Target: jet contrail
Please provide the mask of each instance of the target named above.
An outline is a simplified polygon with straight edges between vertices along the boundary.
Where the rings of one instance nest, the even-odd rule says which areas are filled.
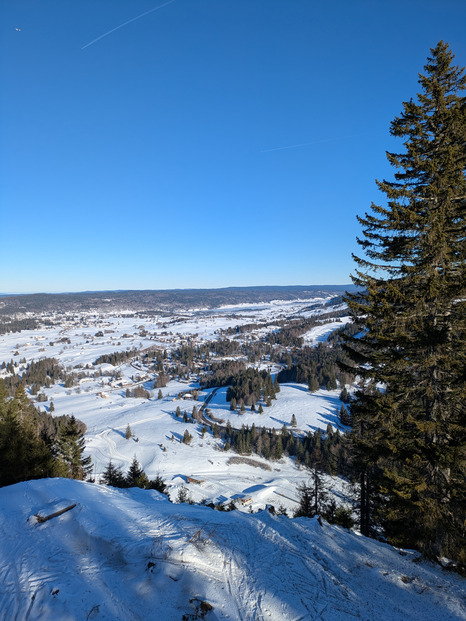
[[[316,141],[305,143],[295,144],[293,145],[285,146],[274,148],[262,150],[260,152],[262,153],[275,151],[294,148],[298,147],[311,145],[316,144],[321,142],[325,142],[328,140],[319,140],[321,141]]]
[[[174,2],[176,0],[170,0],[161,5],[147,11],[123,23],[103,34],[87,44],[80,49],[83,50],[105,37],[119,29],[143,17],[148,14],[164,7]]]
[[[347,136],[318,140],[310,142],[291,145],[262,150],[259,152],[263,153],[295,148],[305,146],[324,143],[332,141],[348,139],[357,137],[360,135],[355,135],[351,136]]]

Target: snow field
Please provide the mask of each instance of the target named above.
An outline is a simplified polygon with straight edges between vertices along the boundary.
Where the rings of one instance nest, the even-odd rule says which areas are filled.
[[[179,621],[183,614],[195,614],[203,600],[213,607],[206,620],[256,621],[266,619],[277,621],[295,621],[307,619],[337,620],[431,621],[460,620],[465,618],[464,598],[466,594],[464,579],[428,564],[413,562],[418,555],[392,548],[314,519],[277,517],[266,511],[251,515],[236,511],[225,513],[198,506],[174,505],[159,493],[139,489],[119,490],[71,480],[50,479],[27,482],[0,489],[0,609],[3,619],[46,621],[57,619],[69,621],[88,619],[103,621],[157,619]],[[41,525],[34,514],[45,516],[76,503],[73,509]]]
[[[237,497],[251,497],[250,504],[242,510],[258,510],[268,504],[283,504],[291,514],[296,507],[296,486],[309,477],[304,470],[297,470],[292,460],[284,458],[279,462],[268,462],[253,455],[256,466],[230,462],[233,452],[224,453],[222,442],[207,434],[201,438],[201,424],[185,423],[174,415],[177,406],[190,415],[194,406],[199,409],[202,400],[210,391],[205,391],[199,401],[175,399],[179,392],[196,389],[196,384],[172,381],[162,390],[163,400],[156,399],[158,390],[151,390],[151,400],[125,398],[126,388],[133,389],[139,382],[147,389],[152,389],[152,381],[139,381],[148,373],[137,365],[123,364],[117,367],[122,379],[113,382],[104,374],[115,372],[113,365],[101,364],[102,377],[85,377],[77,387],[67,388],[57,384],[40,391],[46,394],[48,402],[39,406],[47,410],[53,400],[56,415],[74,415],[87,425],[86,452],[91,455],[94,466],[94,475],[97,481],[110,460],[125,472],[135,455],[150,479],[160,474],[170,487],[170,497],[176,498],[180,486],[186,485],[194,501],[224,502]],[[218,329],[300,313],[309,306],[310,300],[295,301],[231,307],[197,313],[191,310],[172,317],[153,317],[149,320],[134,316],[127,317],[97,316],[91,313],[61,317],[61,327],[3,335],[0,339],[0,361],[25,358],[28,362],[44,357],[54,357],[71,370],[89,373],[84,367],[91,364],[104,353],[157,346],[169,350],[177,346],[182,338],[196,334],[201,340],[218,338]],[[209,404],[214,417],[230,421],[235,429],[245,425],[280,429],[285,424],[289,429],[292,413],[297,417],[297,431],[304,433],[327,428],[328,423],[340,429],[338,414],[341,404],[338,398],[339,391],[321,391],[311,394],[304,385],[283,385],[271,408],[264,407],[264,414],[231,412],[226,401],[226,389],[220,389]],[[314,336],[319,339],[325,331],[336,329],[336,323],[316,327]],[[180,443],[186,428],[194,438],[189,446]],[[187,476],[205,480],[201,485],[187,484]],[[334,479],[332,485],[343,495],[344,483]],[[124,438],[128,423],[135,437],[130,440]],[[244,492],[255,485],[264,486],[250,493]],[[323,299],[313,299],[313,303],[324,303]],[[59,339],[68,339],[69,343],[59,343]]]

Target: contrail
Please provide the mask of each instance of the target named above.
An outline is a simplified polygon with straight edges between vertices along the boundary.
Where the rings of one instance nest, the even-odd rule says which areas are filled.
[[[87,44],[80,49],[83,50],[105,37],[119,29],[141,18],[150,13],[160,9],[174,2],[176,0],[170,0],[159,6],[149,10],[123,23],[103,34]]]
[[[295,148],[305,146],[324,143],[332,141],[348,139],[357,137],[360,135],[354,135],[352,136],[340,137],[324,139],[305,143],[296,144],[285,146],[268,149],[262,150],[259,152],[263,153]]]

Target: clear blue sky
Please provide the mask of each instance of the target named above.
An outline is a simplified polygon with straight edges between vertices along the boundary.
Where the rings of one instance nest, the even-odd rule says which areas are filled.
[[[116,289],[145,289],[282,284],[348,284],[359,227],[355,218],[383,199],[373,180],[393,175],[384,151],[402,147],[389,136],[389,123],[418,89],[418,72],[423,70],[429,50],[441,39],[449,42],[458,64],[466,65],[466,0],[168,0],[1,0],[0,5],[0,124],[0,292],[44,292]]]

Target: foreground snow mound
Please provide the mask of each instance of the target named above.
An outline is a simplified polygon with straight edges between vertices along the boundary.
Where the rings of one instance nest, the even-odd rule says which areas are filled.
[[[416,553],[400,551],[316,520],[276,517],[265,511],[253,515],[237,512],[223,513],[204,507],[172,504],[159,493],[137,489],[121,490],[65,479],[49,479],[28,482],[0,489],[0,618],[9,620],[112,621],[162,619],[166,621],[188,619],[259,621],[264,619],[297,621],[308,619],[337,620],[353,619],[374,620],[465,619],[465,580],[429,564],[417,561]],[[77,503],[75,507],[45,522],[39,520]]]

